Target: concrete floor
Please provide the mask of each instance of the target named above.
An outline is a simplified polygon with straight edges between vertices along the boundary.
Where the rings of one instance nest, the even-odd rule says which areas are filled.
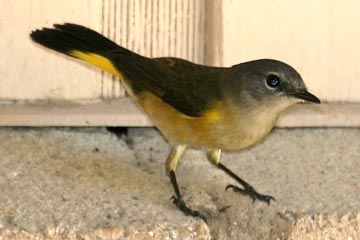
[[[274,196],[277,201],[269,206],[261,202],[252,203],[251,199],[231,191],[224,192],[225,185],[235,182],[209,163],[201,151],[189,150],[180,164],[178,171],[178,181],[185,199],[192,208],[200,210],[208,217],[208,226],[201,220],[186,216],[176,209],[169,199],[173,195],[172,188],[164,172],[164,163],[170,148],[159,133],[151,128],[130,128],[127,134],[119,137],[103,128],[0,128],[0,239],[12,238],[29,239],[36,237],[42,239],[249,239],[360,239],[360,128],[276,129],[260,144],[240,152],[228,152],[223,154],[223,163],[250,183],[260,192]]]

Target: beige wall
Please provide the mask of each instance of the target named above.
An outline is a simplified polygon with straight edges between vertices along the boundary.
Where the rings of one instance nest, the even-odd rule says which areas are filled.
[[[85,67],[74,61],[43,49],[30,41],[28,34],[32,29],[49,26],[53,23],[72,22],[83,24],[103,33],[121,44],[147,56],[177,56],[196,61],[228,66],[244,61],[260,58],[274,58],[282,60],[292,65],[299,70],[311,91],[319,95],[321,99],[329,101],[360,101],[360,71],[358,65],[360,61],[360,27],[360,0],[323,0],[313,1],[307,0],[295,1],[279,0],[275,1],[261,0],[248,1],[244,0],[185,0],[181,1],[161,0],[54,0],[48,1],[38,0],[0,1],[0,50],[1,54],[0,65],[0,99],[10,99],[29,100],[55,98],[60,99],[86,99],[119,97],[123,92],[118,82],[108,76],[103,76],[100,71]],[[204,36],[205,24],[207,32]]]
[[[16,99],[23,100],[28,99],[65,98],[89,98],[100,95],[99,81],[101,76],[98,72],[81,66],[73,61],[68,61],[56,54],[48,52],[32,43],[29,37],[30,31],[41,26],[49,26],[53,23],[68,21],[79,23],[92,26],[97,30],[101,30],[101,8],[100,1],[77,0],[75,6],[71,0],[54,0],[48,1],[32,0],[26,1],[17,0],[13,1],[0,1],[0,34],[1,38],[0,45],[1,58],[0,63],[0,99]]]
[[[188,59],[200,63],[204,62],[204,25],[205,21],[204,0],[184,0],[180,1],[164,0],[51,0],[13,0],[11,1],[0,1],[0,50],[1,54],[0,65],[0,100],[16,99],[21,100],[58,99],[74,100],[104,98],[114,98],[123,95],[123,90],[118,81],[108,75],[89,67],[85,67],[72,59],[47,50],[31,42],[29,34],[32,30],[57,23],[70,22],[82,24],[100,32],[124,46],[149,57],[164,56],[170,55]]]
[[[296,1],[280,0],[275,1],[261,0],[248,1],[244,0],[239,1],[223,0],[222,20],[222,53],[221,64],[228,66],[244,61],[260,58],[275,58],[286,62],[295,67],[302,75],[309,88],[322,99],[328,101],[360,101],[360,1],[356,0],[343,1],[339,0],[301,0]]]

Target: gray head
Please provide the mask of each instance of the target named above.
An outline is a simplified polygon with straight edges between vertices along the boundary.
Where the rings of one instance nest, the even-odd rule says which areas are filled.
[[[292,103],[303,100],[315,103],[320,103],[320,100],[315,96],[307,91],[306,87],[299,73],[293,68],[287,64],[276,60],[266,59],[262,59],[239,64],[232,67],[241,74],[242,83],[242,87],[252,99],[262,102],[276,102],[280,100],[289,102],[289,106]]]

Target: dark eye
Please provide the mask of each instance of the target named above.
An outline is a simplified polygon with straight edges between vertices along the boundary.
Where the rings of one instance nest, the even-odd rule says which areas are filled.
[[[271,74],[267,77],[266,81],[267,85],[272,88],[277,88],[280,84],[280,78],[278,76]]]

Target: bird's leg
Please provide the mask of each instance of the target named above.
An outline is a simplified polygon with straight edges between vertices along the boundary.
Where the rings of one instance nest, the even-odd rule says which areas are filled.
[[[244,187],[242,188],[238,188],[240,187],[231,184],[227,185],[225,189],[226,190],[230,188],[239,193],[250,196],[252,199],[254,203],[255,201],[256,200],[263,201],[267,203],[269,205],[271,200],[275,201],[275,198],[271,196],[258,193],[252,186],[245,181],[243,180],[227,168],[222,164],[218,162],[218,167],[234,179]]]
[[[241,184],[243,188],[230,184],[226,186],[225,190],[229,189],[230,188],[239,193],[250,196],[252,198],[253,202],[256,200],[267,202],[269,206],[271,200],[275,201],[275,199],[271,196],[261,194],[256,191],[253,187],[230,170],[222,164],[220,162],[221,151],[220,149],[216,149],[214,150],[209,150],[207,154],[208,160],[222,170],[227,174],[234,179],[240,184]]]
[[[185,202],[182,198],[176,178],[176,174],[175,173],[177,166],[178,162],[183,155],[186,149],[186,145],[178,145],[173,148],[168,157],[166,164],[166,169],[167,173],[169,176],[170,180],[175,192],[175,196],[172,196],[171,199],[173,202],[178,208],[181,211],[186,215],[189,215],[195,217],[199,217],[205,221],[207,224],[207,221],[204,215],[198,211],[194,210],[193,210],[187,206]]]

